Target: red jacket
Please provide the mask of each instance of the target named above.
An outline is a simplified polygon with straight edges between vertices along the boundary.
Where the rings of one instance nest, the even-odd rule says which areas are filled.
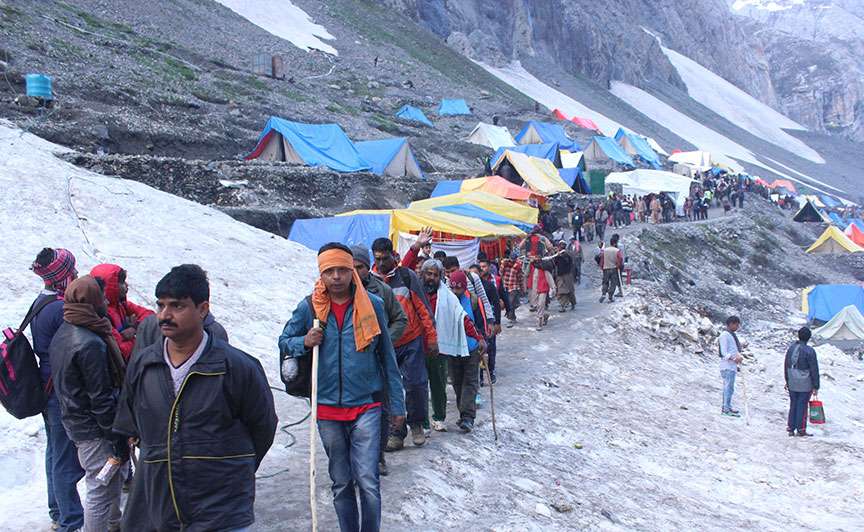
[[[145,318],[155,312],[125,300],[120,300],[119,277],[122,267],[112,264],[101,264],[94,267],[89,274],[93,277],[101,279],[105,284],[105,295],[108,302],[108,316],[114,327],[113,335],[125,359],[128,360],[132,353],[135,343],[135,339],[127,340],[119,333],[130,326],[136,327]]]

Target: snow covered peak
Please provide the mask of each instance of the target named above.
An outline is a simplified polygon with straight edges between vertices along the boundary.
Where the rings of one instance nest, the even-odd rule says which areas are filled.
[[[338,55],[338,51],[332,46],[321,39],[332,40],[336,38],[324,27],[315,23],[308,14],[289,0],[215,0],[218,2],[268,32],[290,42],[299,48],[308,51],[315,49],[333,55]]]

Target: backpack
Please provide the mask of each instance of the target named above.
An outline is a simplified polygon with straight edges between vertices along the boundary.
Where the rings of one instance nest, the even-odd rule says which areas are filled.
[[[801,344],[796,343],[793,348],[790,358],[790,366],[787,370],[788,384],[788,389],[793,392],[808,392],[812,390],[812,383],[809,369],[805,370],[797,368],[800,352]]]
[[[309,348],[309,355],[295,358],[293,357],[282,355],[280,363],[280,377],[285,387],[286,393],[295,397],[307,398],[311,398],[312,370],[312,350]],[[281,367],[288,359],[296,360],[297,368],[296,375],[291,379],[286,379]],[[384,371],[384,361],[382,356],[379,351],[379,364],[384,376],[385,390],[387,385],[386,374]],[[312,295],[308,295],[305,299],[310,311],[313,321],[314,319],[314,310],[311,299]],[[322,329],[326,329],[326,324],[320,324]],[[307,325],[310,330],[314,322]]]
[[[46,298],[41,302],[31,306],[18,329],[14,331],[10,328],[4,329],[0,352],[0,402],[9,413],[19,420],[43,413],[52,389],[51,379],[43,386],[36,356],[28,339],[23,333],[32,320],[41,310],[56,299]]]

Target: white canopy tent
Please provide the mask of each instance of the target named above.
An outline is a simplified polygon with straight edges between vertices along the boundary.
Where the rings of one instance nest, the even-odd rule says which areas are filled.
[[[607,186],[611,184],[620,185],[624,194],[629,195],[635,194],[641,196],[653,193],[665,192],[672,198],[676,206],[676,211],[679,216],[684,214],[684,203],[690,193],[690,187],[693,182],[690,178],[669,172],[656,170],[639,169],[628,172],[615,172],[608,175],[605,182]]]

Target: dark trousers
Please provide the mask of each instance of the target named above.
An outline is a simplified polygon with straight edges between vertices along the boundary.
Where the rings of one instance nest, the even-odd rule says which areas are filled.
[[[427,357],[426,362],[429,379],[429,385],[432,404],[432,419],[443,422],[446,417],[446,409],[447,399],[446,392],[448,365],[447,357],[441,355],[434,357]]]
[[[422,337],[418,337],[407,344],[396,348],[396,357],[400,370],[405,391],[405,398],[407,414],[407,423],[399,427],[391,426],[390,434],[404,439],[407,435],[407,426],[416,427],[422,427],[428,415],[428,400],[427,396],[428,378],[425,356],[422,345]]]
[[[520,305],[520,297],[521,295],[520,290],[509,290],[507,294],[509,306],[506,316],[508,320],[515,321],[516,319],[515,311]]]
[[[84,471],[80,465],[76,446],[69,438],[61,422],[60,409],[56,395],[52,394],[43,413],[47,442],[45,458],[49,512],[49,517],[60,526],[58,530],[65,532],[82,528],[84,521],[84,511],[76,485],[84,476]]]
[[[619,275],[617,268],[603,270],[602,289],[601,297],[608,294],[610,302],[612,300],[616,289],[620,286]]]
[[[448,367],[454,390],[458,408],[461,419],[476,419],[476,397],[479,387],[479,363],[481,358],[479,350],[473,350],[468,357],[448,357]]]
[[[787,430],[793,430],[804,431],[806,428],[806,419],[809,400],[811,392],[797,392],[789,391],[790,401],[790,405],[787,424]]]

